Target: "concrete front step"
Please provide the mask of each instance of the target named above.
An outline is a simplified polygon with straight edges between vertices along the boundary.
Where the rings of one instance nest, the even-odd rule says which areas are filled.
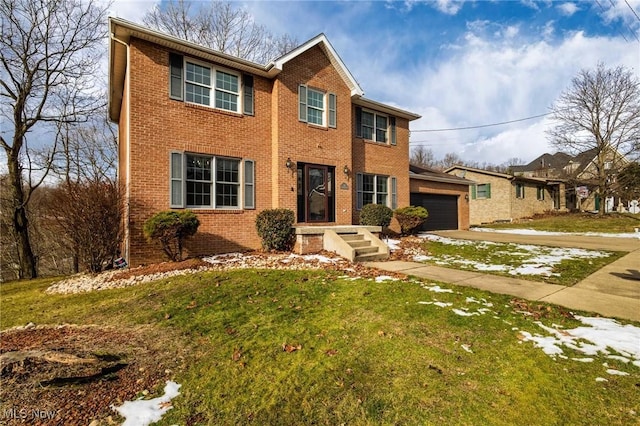
[[[362,240],[356,240],[352,241],[346,241],[350,246],[356,249],[364,247],[369,247],[371,246],[371,242],[370,241]]]
[[[377,253],[372,253],[360,255],[357,255],[354,260],[356,262],[371,262],[380,260],[384,260],[388,258],[388,253],[384,253],[376,252]]]
[[[356,258],[359,256],[378,252],[378,247],[375,247],[370,245],[368,247],[364,247],[356,248]]]

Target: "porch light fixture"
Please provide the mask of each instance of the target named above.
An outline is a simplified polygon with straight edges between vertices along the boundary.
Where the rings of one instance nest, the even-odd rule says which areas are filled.
[[[465,194],[465,200],[468,201],[469,201],[469,195],[467,194]]]
[[[286,161],[285,165],[287,169],[291,169],[293,167],[293,163],[291,159],[290,158],[289,156]]]
[[[347,165],[345,165],[343,169],[343,173],[346,175],[350,174],[349,173],[349,169]]]

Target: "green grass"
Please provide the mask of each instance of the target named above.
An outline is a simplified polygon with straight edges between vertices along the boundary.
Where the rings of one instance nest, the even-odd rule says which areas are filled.
[[[634,228],[640,227],[640,215],[612,213],[601,216],[590,213],[567,213],[569,214],[548,215],[531,219],[525,219],[512,223],[499,223],[483,225],[483,227],[498,229],[502,229],[525,228],[543,231],[566,232],[575,232],[579,233],[588,232],[613,233],[625,233],[634,232]]]
[[[498,243],[478,241],[460,241],[460,244],[448,244],[437,241],[425,241],[422,245],[424,251],[429,254],[429,258],[423,262],[458,269],[478,271],[479,265],[498,266],[502,265],[506,268],[514,269],[530,261],[534,261],[537,256],[546,254],[555,250],[565,250],[541,246],[536,246],[536,253],[530,247],[509,243]],[[507,271],[493,270],[483,270],[482,272],[537,281],[569,286],[574,285],[606,265],[620,258],[627,253],[619,252],[604,252],[607,257],[564,259],[552,268],[552,276],[522,274],[512,275]]]
[[[541,332],[531,317],[515,312],[508,297],[452,286],[454,293],[431,293],[415,281],[376,282],[362,279],[351,281],[326,272],[252,270],[223,273],[205,273],[174,278],[129,288],[76,295],[45,295],[46,281],[1,284],[1,329],[31,321],[39,323],[117,324],[122,327],[144,324],[184,338],[176,345],[186,345],[189,355],[186,369],[174,378],[183,387],[161,424],[309,424],[332,425],[428,424],[495,425],[530,424],[638,424],[640,409],[638,394],[639,368],[599,356],[592,364],[561,359],[553,360],[530,342],[520,342],[518,330]],[[493,302],[492,313],[464,318],[445,308],[417,303],[435,300],[452,303],[454,308],[475,310],[479,305],[467,301],[468,296]],[[547,316],[542,320],[546,325],[557,324],[570,328],[580,324],[562,315],[562,310],[537,308]],[[602,363],[606,361],[613,367],[632,373],[628,376],[608,376]],[[282,351],[282,344],[301,345],[301,349],[290,353]],[[595,377],[606,377],[609,382],[597,383]],[[463,350],[462,344],[469,345],[473,353]],[[567,349],[567,356],[578,356]]]

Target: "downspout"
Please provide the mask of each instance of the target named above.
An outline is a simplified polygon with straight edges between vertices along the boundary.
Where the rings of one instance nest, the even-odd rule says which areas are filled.
[[[123,205],[123,221],[124,225],[123,234],[123,253],[120,254],[130,265],[130,230],[129,226],[130,220],[130,183],[131,171],[130,148],[130,111],[129,80],[128,76],[130,69],[130,46],[126,43],[116,38],[114,33],[110,32],[110,40],[118,43],[124,46],[126,50],[126,59],[125,84],[123,90],[126,95],[126,109],[125,113],[126,119],[126,123],[124,131],[126,140],[126,150],[127,154],[125,188],[125,199]],[[118,164],[121,164],[120,151],[120,137],[118,140]],[[112,52],[111,43],[109,46],[109,54],[111,58]]]

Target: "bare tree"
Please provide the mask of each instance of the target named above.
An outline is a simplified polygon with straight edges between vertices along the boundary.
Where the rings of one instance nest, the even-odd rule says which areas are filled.
[[[612,186],[615,181],[612,177],[626,164],[625,156],[636,156],[638,152],[638,142],[640,138],[640,83],[632,71],[620,66],[612,69],[600,63],[595,70],[582,70],[572,80],[570,87],[563,92],[552,108],[552,118],[559,123],[547,132],[552,144],[562,150],[574,155],[591,150],[594,154],[593,169],[593,181],[600,198],[610,195]],[[604,214],[605,203],[600,203],[600,214]]]
[[[225,1],[195,2],[187,0],[171,0],[156,6],[143,17],[143,23],[148,26],[159,31],[241,58],[263,64],[290,51],[299,43],[289,35],[275,35],[270,32],[262,25],[257,24],[248,10]]]
[[[33,278],[37,276],[37,266],[30,239],[27,208],[34,189],[41,185],[48,173],[57,149],[55,142],[45,150],[42,163],[37,165],[28,144],[28,140],[42,143],[47,139],[46,132],[47,124],[82,121],[105,103],[101,96],[96,96],[96,75],[103,50],[102,44],[106,35],[106,5],[100,6],[93,0],[0,0],[0,14],[2,25],[0,41],[2,73],[0,79],[0,109],[3,119],[7,119],[12,124],[4,128],[0,137],[0,142],[6,154],[13,219],[12,224],[17,237],[20,277]]]
[[[424,167],[433,167],[436,163],[435,156],[432,150],[424,147],[425,146],[417,146],[411,150],[410,163],[413,165]]]

